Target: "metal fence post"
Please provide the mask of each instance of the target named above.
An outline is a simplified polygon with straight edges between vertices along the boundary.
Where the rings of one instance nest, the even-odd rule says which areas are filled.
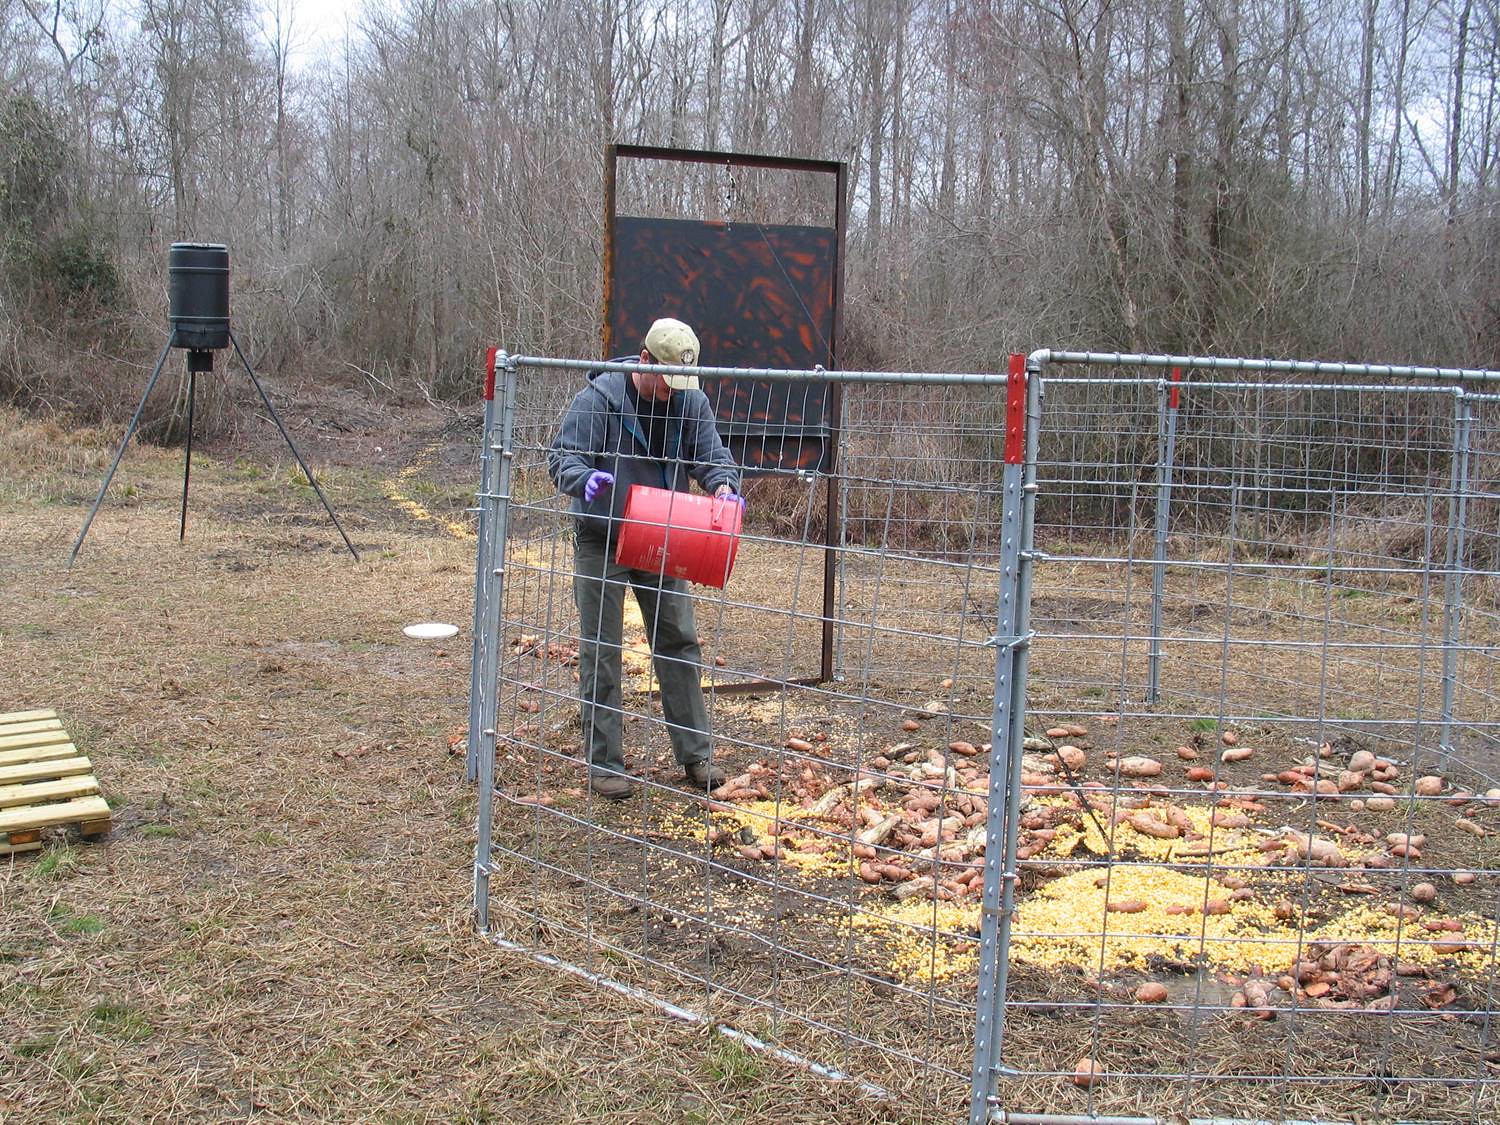
[[[480,669],[484,651],[483,634],[486,607],[490,589],[488,559],[488,508],[483,495],[488,491],[492,458],[491,435],[494,419],[494,389],[498,348],[491,348],[488,353],[484,394],[484,414],[481,434],[480,479],[479,493],[476,499],[476,561],[472,626],[470,693],[466,761],[467,780],[472,783],[477,780],[478,749],[480,725],[480,704],[483,685]]]
[[[988,1121],[1001,1065],[1011,932],[1018,875],[1016,868],[1022,791],[1021,768],[1025,714],[1037,452],[1041,410],[1041,363],[1029,364],[1022,355],[1010,356],[1004,451],[999,597],[991,736],[990,766],[973,1067],[971,1073],[969,1123],[975,1125]]]
[[[1172,487],[1172,471],[1174,464],[1180,391],[1181,367],[1172,367],[1171,372],[1171,387],[1164,380],[1158,386],[1158,480],[1156,510],[1151,613],[1151,631],[1146,702],[1153,703],[1159,699],[1162,649],[1164,588]]]
[[[481,627],[482,634],[480,678],[479,737],[477,764],[479,805],[475,857],[475,911],[480,931],[489,932],[489,889],[498,698],[497,677],[500,646],[511,472],[514,455],[513,440],[517,402],[516,362],[501,351],[496,358],[496,370],[502,374],[495,411],[498,423],[485,435],[492,457],[481,502],[490,510],[490,547],[485,561],[488,590]]]
[[[834,681],[841,682],[844,678],[845,627],[847,618],[847,569],[848,537],[847,533],[850,489],[848,474],[842,471],[838,475],[839,494],[838,513],[838,553],[836,575],[838,604],[835,637]],[[843,466],[844,427],[840,426],[837,435],[836,464]]]
[[[1459,649],[1459,633],[1463,611],[1463,589],[1462,574],[1467,554],[1467,502],[1473,411],[1462,389],[1456,391],[1453,452],[1450,479],[1449,513],[1445,552],[1443,684],[1440,747],[1444,762],[1453,752],[1452,729]]]

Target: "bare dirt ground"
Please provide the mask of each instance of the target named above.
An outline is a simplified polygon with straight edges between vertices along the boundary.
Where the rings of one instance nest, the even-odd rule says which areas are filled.
[[[850,1122],[911,1120],[910,1112],[861,1100],[857,1094],[490,946],[471,927],[474,794],[449,743],[465,722],[473,545],[449,533],[473,491],[471,436],[437,411],[329,422],[292,407],[293,430],[364,558],[352,562],[276,439],[244,430],[195,460],[187,542],[176,542],[180,454],[133,446],[75,568],[64,563],[118,435],[69,431],[0,412],[0,711],[54,707],[97,769],[116,827],[99,843],[54,832],[44,852],[0,860],[0,1118],[6,1121],[231,1120]],[[432,618],[466,626],[455,640],[436,644],[404,640],[402,625]]]

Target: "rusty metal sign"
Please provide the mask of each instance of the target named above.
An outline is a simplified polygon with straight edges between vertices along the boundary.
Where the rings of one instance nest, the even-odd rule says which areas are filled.
[[[801,369],[832,365],[833,305],[836,233],[832,228],[619,217],[615,223],[610,339],[617,354],[632,353],[655,318],[672,315],[692,325],[699,336],[705,365]],[[721,431],[741,465],[765,470],[821,468],[828,445],[827,386],[744,380],[707,380],[704,388],[715,408]]]

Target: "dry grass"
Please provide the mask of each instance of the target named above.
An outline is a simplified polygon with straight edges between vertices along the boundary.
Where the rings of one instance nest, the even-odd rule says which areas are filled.
[[[857,1095],[492,947],[469,924],[474,796],[447,741],[466,716],[467,647],[462,636],[443,648],[402,640],[400,626],[415,619],[468,620],[473,549],[389,509],[378,477],[345,470],[324,482],[365,558],[353,564],[310,496],[280,465],[199,463],[187,544],[174,541],[180,463],[172,452],[133,449],[73,571],[62,565],[110,454],[110,434],[72,434],[0,413],[0,710],[54,706],[90,757],[115,808],[116,830],[100,844],[54,840],[47,850],[0,866],[0,1118],[17,1121],[210,1119],[464,1121],[902,1121],[911,1114],[861,1101]]]

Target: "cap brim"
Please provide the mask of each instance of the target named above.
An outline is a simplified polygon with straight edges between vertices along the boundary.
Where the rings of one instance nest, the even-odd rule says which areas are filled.
[[[685,374],[671,374],[663,373],[662,376],[670,388],[676,391],[698,390],[700,386],[699,378],[695,375]]]

